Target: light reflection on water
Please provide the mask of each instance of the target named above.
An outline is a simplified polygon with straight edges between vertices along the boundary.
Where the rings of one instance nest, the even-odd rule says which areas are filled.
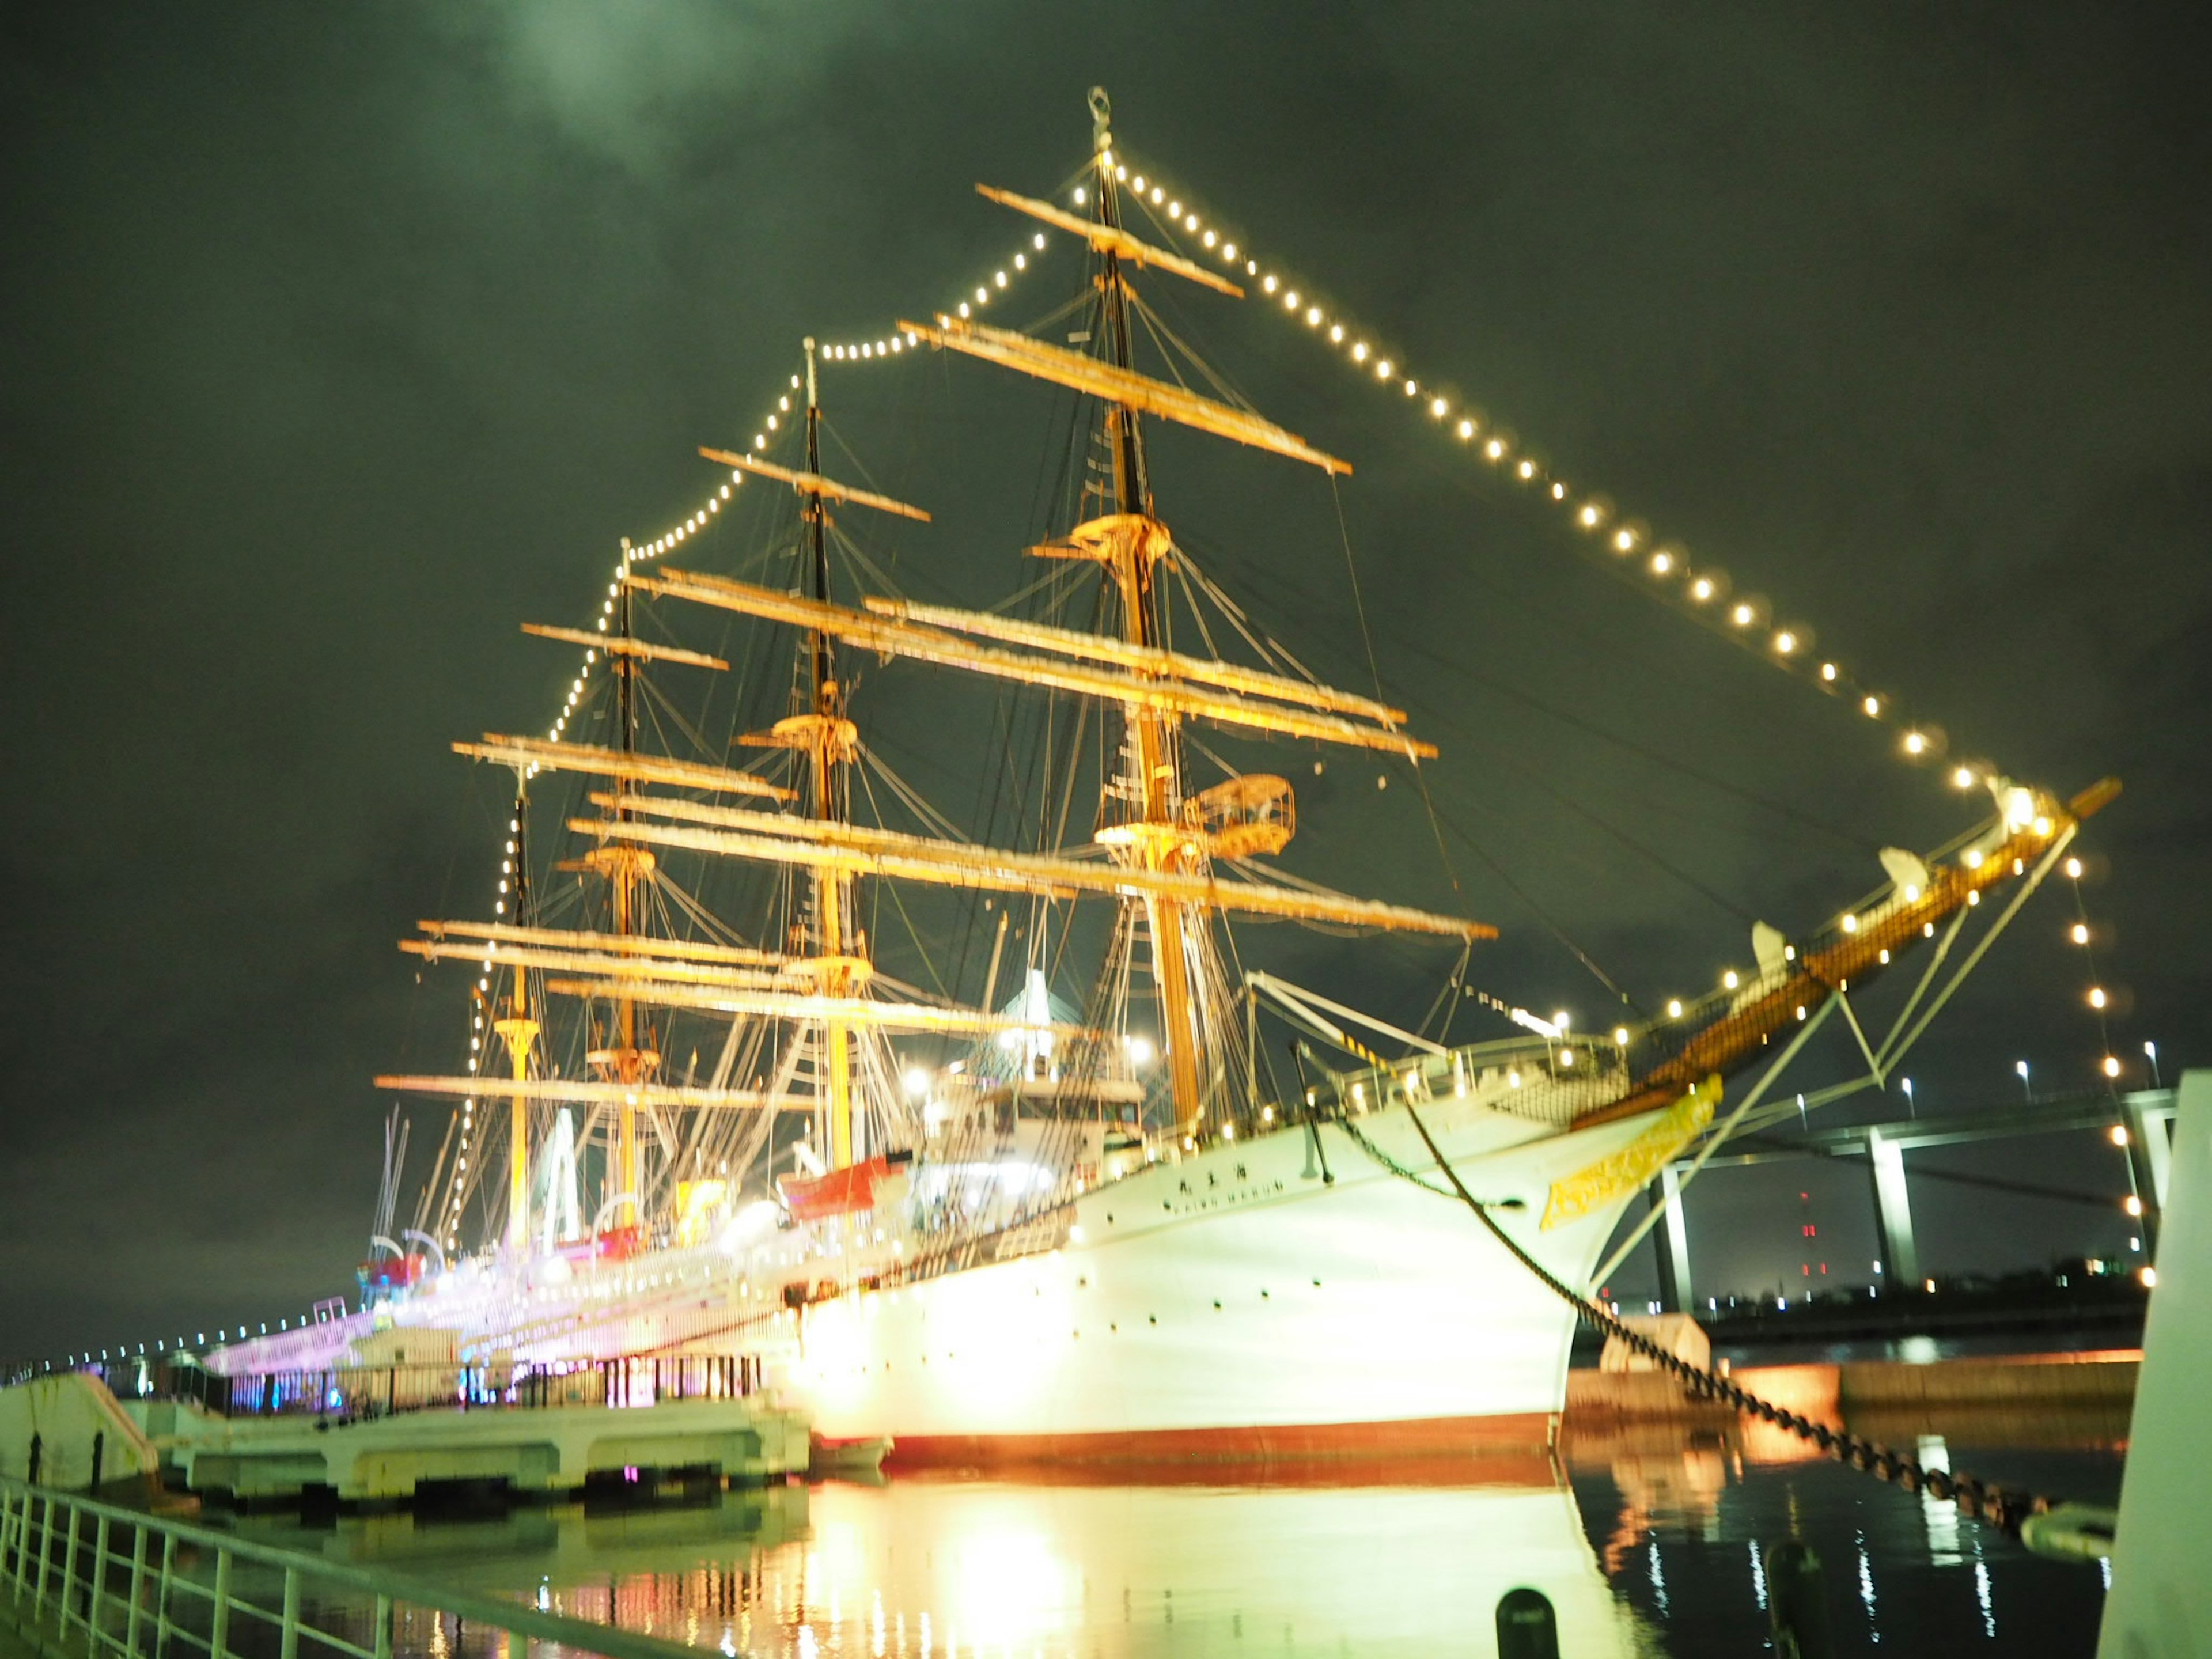
[[[2041,1562],[1933,1503],[1759,1437],[1657,1431],[1567,1443],[1564,1463],[1310,1470],[1295,1484],[1042,1482],[943,1476],[731,1493],[705,1506],[611,1512],[524,1509],[494,1521],[350,1516],[319,1530],[265,1516],[237,1522],[241,1531],[673,1639],[735,1659],[975,1659],[1038,1656],[1492,1654],[1495,1603],[1509,1588],[1534,1583],[1557,1607],[1566,1659],[1767,1651],[1764,1550],[1796,1534],[1821,1554],[1836,1653],[2092,1652],[2106,1579],[2094,1568]],[[2109,1503],[2118,1488],[2118,1455],[2094,1424],[2063,1432],[1985,1420],[1899,1423],[1884,1438],[2001,1481]],[[401,1651],[440,1659],[499,1659],[504,1644],[417,1616],[400,1630]]]

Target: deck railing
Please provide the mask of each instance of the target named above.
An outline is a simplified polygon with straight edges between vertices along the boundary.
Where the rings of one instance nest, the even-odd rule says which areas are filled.
[[[526,1659],[532,1641],[557,1644],[566,1652],[623,1659],[698,1659],[698,1651],[678,1644],[538,1610],[526,1602],[451,1589],[407,1576],[352,1566],[50,1488],[0,1476],[0,1618],[42,1654],[88,1659],[301,1659],[304,1644],[313,1658],[393,1659],[396,1652],[452,1649],[452,1643],[423,1626],[445,1619],[507,1635],[507,1659]]]
[[[355,1420],[427,1409],[536,1409],[580,1406],[631,1407],[680,1400],[726,1399],[748,1397],[761,1387],[761,1366],[752,1357],[689,1354],[526,1364],[409,1364],[221,1375],[196,1367],[163,1367],[150,1378],[152,1397],[188,1401],[225,1417],[304,1415]]]

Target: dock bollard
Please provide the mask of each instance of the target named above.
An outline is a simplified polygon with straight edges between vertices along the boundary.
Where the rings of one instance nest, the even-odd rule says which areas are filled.
[[[1496,1611],[1496,1637],[1500,1659],[1561,1659],[1555,1617],[1550,1601],[1534,1588],[1520,1587],[1508,1591],[1500,1600]]]
[[[1787,1540],[1771,1547],[1765,1557],[1771,1630],[1778,1659],[1830,1659],[1831,1654],[1819,1556],[1808,1544]]]

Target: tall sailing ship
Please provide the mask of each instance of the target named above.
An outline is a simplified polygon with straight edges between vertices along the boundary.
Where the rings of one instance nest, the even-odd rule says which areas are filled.
[[[518,779],[493,920],[427,921],[404,949],[476,969],[468,1071],[378,1081],[453,1107],[412,1226],[395,1223],[405,1133],[393,1139],[361,1313],[224,1351],[222,1370],[322,1363],[377,1325],[446,1328],[470,1358],[544,1364],[687,1353],[734,1355],[809,1406],[826,1437],[894,1437],[901,1458],[1240,1456],[1543,1445],[1561,1404],[1575,1312],[1443,1188],[1441,1161],[1531,1257],[1568,1285],[1589,1286],[1627,1205],[1692,1143],[1759,1122],[1732,1079],[1795,1048],[1831,1007],[1923,946],[1932,959],[1890,1042],[1910,1042],[1946,994],[1936,975],[1966,915],[1998,889],[2031,891],[2104,793],[2067,802],[1996,781],[1994,817],[1936,855],[1886,853],[1884,888],[1795,940],[1763,930],[1757,970],[1703,1000],[1595,1038],[1515,1009],[1516,1036],[1452,1047],[1238,963],[1234,930],[1256,920],[1437,940],[1455,995],[1484,923],[1322,887],[1273,863],[1298,828],[1288,779],[1232,766],[1200,734],[1366,751],[1418,764],[1436,754],[1382,696],[1324,685],[1260,629],[1178,542],[1156,498],[1148,438],[1170,422],[1335,475],[1351,467],[1252,409],[1139,364],[1139,340],[1176,349],[1139,288],[1154,276],[1242,298],[1230,276],[1131,230],[1103,99],[1094,95],[1094,152],[1061,206],[990,188],[985,197],[1086,250],[1064,344],[950,313],[899,323],[898,349],[951,353],[1073,392],[1076,418],[1059,532],[1027,550],[1040,574],[1001,610],[972,611],[902,597],[847,527],[880,515],[927,523],[927,511],[830,475],[816,347],[756,449],[702,451],[730,479],[787,489],[795,515],[733,574],[684,568],[629,550],[594,628],[527,627],[582,649],[597,684],[544,738],[492,734],[454,747]],[[1022,743],[1025,809],[1012,846],[974,837],[914,791],[867,742],[868,702],[915,670],[983,677],[1008,690],[1002,724],[971,733],[978,757]],[[981,997],[968,1003],[887,972],[876,933],[908,927],[917,959],[988,950]],[[761,714],[718,749],[682,680],[702,675],[737,684],[719,706]],[[714,612],[744,628],[742,661],[662,639]]]

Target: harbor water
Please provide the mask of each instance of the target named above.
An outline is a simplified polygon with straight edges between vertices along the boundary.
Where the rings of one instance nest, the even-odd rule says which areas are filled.
[[[1557,1456],[1239,1470],[1189,1468],[1006,1479],[965,1470],[692,1495],[618,1494],[604,1502],[483,1514],[210,1515],[243,1534],[531,1603],[721,1653],[787,1659],[1017,1659],[1167,1655],[1480,1655],[1495,1652],[1494,1609],[1508,1589],[1530,1585],[1552,1602],[1565,1656],[1706,1656],[1769,1652],[1765,1552],[1794,1538],[1820,1557],[1831,1648],[1835,1654],[2092,1653],[2106,1577],[2101,1567],[2045,1561],[1944,1505],[1802,1453],[1782,1437],[1654,1426],[1597,1438],[1570,1434]],[[2096,1413],[2013,1418],[1973,1413],[1861,1426],[1934,1462],[2051,1494],[2110,1504],[2117,1495],[2125,1419]],[[400,1652],[436,1659],[507,1659],[505,1637],[406,1611],[396,1632]]]

